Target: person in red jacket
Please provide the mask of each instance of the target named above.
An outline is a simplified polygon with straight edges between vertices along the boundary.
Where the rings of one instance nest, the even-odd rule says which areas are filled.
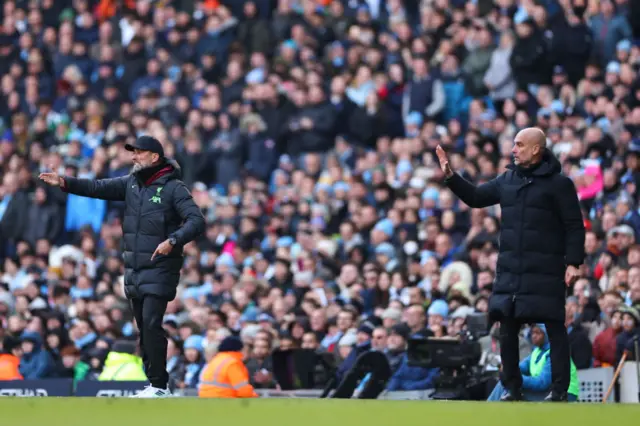
[[[22,380],[23,378],[19,371],[21,351],[21,341],[12,337],[8,336],[4,338],[0,352],[0,381],[17,380]]]
[[[612,314],[610,326],[598,334],[595,339],[593,345],[594,367],[601,367],[616,366],[616,341],[617,337],[622,330],[622,312],[619,307]]]

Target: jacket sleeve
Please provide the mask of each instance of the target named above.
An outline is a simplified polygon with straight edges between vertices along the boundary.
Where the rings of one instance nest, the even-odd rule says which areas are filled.
[[[587,332],[582,330],[576,332],[575,338],[572,335],[571,352],[572,359],[577,369],[585,369],[590,368],[593,364],[593,347],[589,339]]]
[[[551,378],[551,363],[548,355],[545,355],[547,359],[540,374],[536,377],[528,376],[522,376],[523,382],[522,388],[525,390],[536,391],[548,391],[550,388],[552,383]]]
[[[173,191],[173,205],[175,209],[184,222],[180,228],[169,236],[176,239],[178,245],[184,245],[195,239],[205,231],[205,219],[200,209],[193,199],[185,184],[180,181]]]
[[[626,350],[627,340],[626,333],[622,333],[617,336],[616,341],[616,364],[618,364],[622,358],[623,355]],[[26,379],[26,376],[23,372],[24,374]]]
[[[14,210],[15,216],[14,229],[12,229],[12,235],[14,235],[18,238],[22,238],[26,229],[28,225],[27,220],[26,221],[27,215],[23,213],[28,209],[29,203],[27,196],[23,191],[18,192],[20,202],[16,204],[21,207],[15,211]]]
[[[492,54],[492,61],[490,66],[487,70],[482,81],[486,84],[492,85],[494,90],[499,88],[507,82],[512,76],[512,72],[510,67],[500,66],[494,61],[494,57],[495,57],[501,53],[497,51]]]
[[[337,385],[339,385],[343,378],[354,365],[357,358],[358,354],[355,348],[354,348],[338,367],[336,374]]]
[[[56,206],[51,209],[50,221],[47,228],[47,239],[50,241],[56,241],[58,236],[60,234],[63,227],[62,219],[62,215],[61,215],[59,210]]]
[[[446,180],[447,186],[465,203],[470,207],[475,208],[482,208],[494,205],[500,202],[500,185],[498,181],[499,177],[481,185],[476,186],[469,182],[456,172],[452,177]]]
[[[421,369],[425,374],[413,380],[405,381],[404,386],[403,385],[404,390],[426,390],[432,388],[435,377],[438,375],[439,371],[435,368],[428,369]]]
[[[335,125],[335,121],[336,117],[332,109],[328,108],[321,110],[320,114],[312,118],[313,120],[313,127],[312,131],[319,132],[324,135],[330,134],[333,130]]]
[[[389,381],[386,387],[386,391],[397,391],[402,389],[401,385],[402,381],[402,377],[404,373],[404,369],[406,368],[406,363],[404,359],[401,365],[398,369],[392,376]]]
[[[89,179],[81,179],[65,176],[63,179],[65,184],[60,188],[65,192],[82,196],[112,201],[125,201],[126,192],[127,186],[128,176],[118,177],[120,178],[102,179],[95,180]]]
[[[34,380],[41,379],[48,377],[50,373],[53,368],[53,361],[47,352],[41,351],[33,360],[31,367],[32,367],[28,374],[23,374],[26,379],[30,379]]]
[[[592,347],[593,359],[593,367],[601,367],[602,365],[602,352],[603,354],[601,342],[602,339],[600,333],[594,340]]]
[[[253,387],[249,382],[249,377],[247,368],[242,363],[232,363],[228,368],[227,372],[229,379],[230,385],[235,392],[238,398],[253,398],[258,397]]]
[[[562,177],[555,192],[556,203],[565,232],[565,261],[567,265],[579,266],[584,262],[585,252],[584,253],[585,235],[585,231],[584,224],[575,186],[571,180],[566,177]]]
[[[425,114],[429,117],[433,117],[439,114],[444,109],[446,102],[446,95],[444,90],[444,86],[441,80],[436,80],[433,85],[432,94],[433,101],[427,106],[425,110]]]

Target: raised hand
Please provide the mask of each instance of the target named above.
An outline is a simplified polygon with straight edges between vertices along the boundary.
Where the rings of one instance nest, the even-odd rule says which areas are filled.
[[[438,158],[440,165],[441,168],[446,177],[449,178],[454,175],[450,165],[447,155],[444,150],[439,144],[436,148],[436,154]]]
[[[58,174],[54,172],[47,172],[43,173],[40,173],[39,178],[39,179],[52,186],[62,186],[63,184],[63,177]]]

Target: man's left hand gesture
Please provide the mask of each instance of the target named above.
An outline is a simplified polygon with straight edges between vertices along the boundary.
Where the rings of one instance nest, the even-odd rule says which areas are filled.
[[[171,251],[173,248],[173,246],[168,239],[158,245],[151,258],[153,261],[157,254],[158,255],[168,255]]]
[[[568,265],[566,269],[565,276],[565,283],[567,287],[568,287],[575,283],[580,277],[580,273],[579,268],[576,267],[572,265]]]

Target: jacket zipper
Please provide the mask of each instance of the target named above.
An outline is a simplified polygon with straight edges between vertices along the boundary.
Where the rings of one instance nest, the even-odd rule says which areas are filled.
[[[143,196],[146,188],[142,185],[140,185],[139,198],[139,205],[137,218],[136,231],[134,245],[134,271],[136,271],[138,264],[137,260],[138,248],[138,239],[141,213],[143,202]]]
[[[516,290],[520,288],[521,280],[522,282],[523,260],[523,255],[522,251],[523,249],[523,232],[521,232],[519,244],[519,253],[518,251],[519,259],[519,267],[520,273],[518,277],[518,285]],[[524,226],[524,219],[526,203],[526,199],[527,191],[524,191],[523,195],[521,211],[521,226]],[[524,190],[532,183],[532,179],[528,179],[525,184],[520,187],[518,191]],[[511,298],[514,303],[517,295],[515,291]]]

